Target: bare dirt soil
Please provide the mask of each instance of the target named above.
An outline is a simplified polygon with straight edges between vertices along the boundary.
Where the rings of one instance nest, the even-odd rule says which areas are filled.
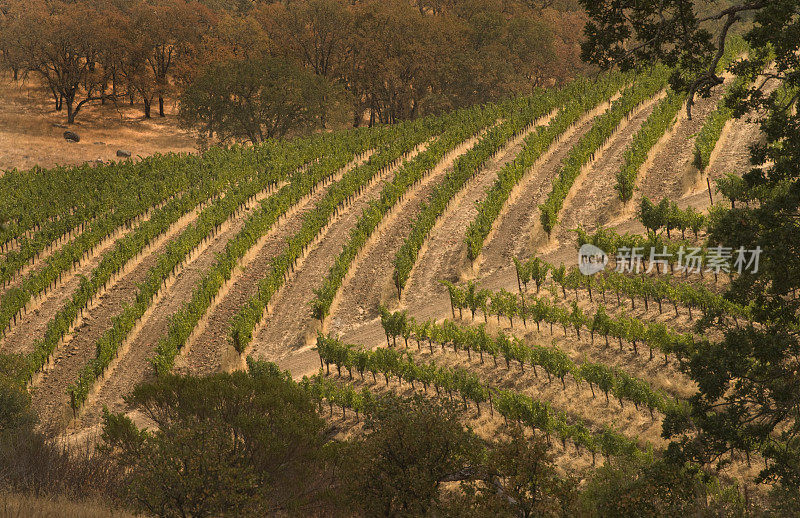
[[[564,203],[558,223],[552,233],[550,246],[557,247],[574,241],[574,229],[581,227],[589,231],[593,231],[603,226],[621,210],[622,206],[615,188],[616,180],[615,172],[624,166],[624,153],[639,130],[652,112],[656,104],[662,97],[657,95],[632,112],[628,120],[622,122],[609,144],[588,168],[578,177]]]
[[[368,205],[370,201],[377,198],[386,183],[390,181],[399,164],[380,173],[376,179],[353,200],[349,206],[330,222],[320,235],[319,239],[309,249],[293,275],[271,300],[269,312],[263,324],[255,333],[250,349],[246,353],[258,358],[268,358],[280,356],[313,343],[316,332],[321,326],[312,316],[310,304],[314,296],[314,289],[320,287],[326,275],[343,248],[362,212]],[[406,155],[405,160],[410,159],[423,150],[421,146],[414,151]]]
[[[604,103],[581,118],[557,140],[555,144],[533,165],[513,191],[484,244],[484,248],[473,268],[478,270],[477,277],[483,277],[501,268],[507,268],[512,262],[514,257],[521,257],[532,252],[534,245],[532,237],[537,227],[541,227],[538,206],[544,202],[552,187],[552,182],[565,158],[574,145],[589,131],[595,118],[603,113],[610,107],[610,103]]]
[[[63,306],[72,296],[79,287],[83,276],[90,276],[91,272],[99,265],[105,252],[112,249],[117,240],[135,230],[136,226],[129,228],[121,227],[101,241],[90,253],[88,258],[82,261],[74,268],[65,273],[57,283],[55,288],[36,296],[27,306],[23,315],[7,333],[5,339],[0,341],[0,352],[21,353],[28,353],[33,350],[35,340],[43,336],[49,321]]]
[[[485,198],[486,193],[495,182],[498,173],[505,165],[514,160],[521,150],[525,139],[538,125],[546,125],[555,113],[551,113],[528,127],[523,133],[503,147],[489,164],[475,175],[452,201],[449,207],[437,221],[419,252],[416,264],[405,286],[400,306],[412,309],[414,314],[423,307],[439,306],[446,289],[440,284],[439,280],[459,281],[467,272],[470,267],[464,238],[467,228],[477,214],[477,204]]]
[[[437,281],[475,278],[488,289],[518,290],[512,259],[542,252],[548,262],[573,264],[576,247],[571,229],[580,224],[590,229],[604,225],[623,233],[643,231],[631,208],[644,194],[652,198],[671,197],[682,207],[708,208],[709,198],[704,182],[728,172],[742,173],[749,167],[748,148],[758,137],[758,127],[744,120],[729,122],[705,177],[691,167],[694,136],[721,94],[717,91],[713,97],[697,102],[694,121],[679,116],[675,129],[659,143],[640,182],[636,200],[627,207],[620,206],[613,185],[626,147],[653,109],[657,97],[639,107],[611,138],[601,155],[585,169],[566,202],[552,240],[539,240],[538,209],[563,158],[589,128],[596,113],[583,117],[525,176],[504,210],[476,269],[467,260],[463,234],[476,213],[475,203],[483,199],[501,167],[517,156],[523,139],[515,139],[465,187],[432,231],[398,305],[391,280],[394,254],[407,235],[425,197],[451,166],[455,156],[449,156],[394,209],[357,259],[323,329],[342,335],[343,340],[375,347],[386,343],[377,313],[378,303],[404,308],[419,320],[451,318],[448,296]],[[285,286],[275,295],[265,322],[257,329],[249,354],[278,363],[298,377],[319,371],[319,359],[313,348],[314,335],[321,325],[312,319],[309,304],[367,203],[376,197],[393,172],[387,170],[335,218],[309,250]],[[125,410],[122,398],[136,383],[150,378],[148,359],[166,331],[170,316],[188,301],[194,286],[241,224],[243,215],[204,246],[160,294],[125,349],[92,396],[75,430],[80,435],[96,429],[103,404],[114,410]],[[284,249],[286,239],[299,229],[304,216],[327,191],[320,189],[301,202],[264,237],[244,259],[232,281],[225,288],[177,361],[177,371],[201,374],[241,367],[241,359],[226,341],[231,318],[255,291],[257,281],[268,271],[271,259]],[[513,365],[508,371],[503,362],[496,369],[489,358],[484,365],[464,353],[415,351],[425,361],[469,367],[496,386],[510,388],[552,403],[554,407],[584,420],[594,428],[612,425],[633,436],[660,446],[661,416],[597,394],[593,397],[589,387],[567,379],[566,387]],[[549,325],[510,326],[506,320],[490,319],[487,327],[494,333],[500,329],[534,343],[557,346],[577,362],[588,360],[619,367],[673,396],[687,397],[694,388],[679,371],[673,359],[657,354],[651,359],[645,344],[636,353],[629,344],[605,346],[603,339],[556,328],[551,335]],[[145,275],[154,254],[145,257],[113,286],[93,308],[34,389],[34,403],[54,422],[67,420],[65,389],[92,354],[97,338],[133,294],[135,283]],[[687,332],[692,323],[685,311],[676,316],[671,306],[660,312],[655,304],[648,309],[609,299],[605,306],[611,315],[622,314],[662,323]],[[492,433],[503,420],[469,408],[469,418],[482,433]],[[591,465],[591,456],[577,454],[569,444],[561,454],[571,467]],[[592,301],[582,292],[577,303],[591,313],[600,305],[599,295]],[[472,142],[467,142],[455,154],[466,152]],[[472,323],[465,312],[464,323]]]
[[[526,242],[538,222],[537,195],[542,195],[541,179],[532,182],[530,178],[555,174],[560,160],[589,126],[589,120],[583,120],[575,133],[557,143],[546,161],[536,167],[534,175],[523,179],[525,190],[507,207],[502,219],[502,228],[484,250],[485,255],[478,278],[482,286],[494,290],[504,288],[512,292],[518,289],[511,257],[513,252],[520,252],[512,242]],[[681,208],[693,207],[702,211],[708,209],[709,199],[704,178],[693,182],[660,180],[683,175],[691,166],[693,145],[686,138],[692,138],[718,99],[698,100],[693,121],[680,116],[673,134],[659,146],[653,160],[654,165],[642,183],[642,191],[655,198],[670,195]],[[413,276],[422,271],[428,282],[416,289],[405,288],[403,306],[418,319],[437,319],[450,318],[449,301],[445,290],[440,288],[436,282],[445,270],[456,280],[461,273],[457,267],[464,264],[444,260],[442,255],[462,244],[463,234],[433,231],[427,249],[432,258],[426,259],[422,253]],[[663,361],[648,361],[648,354],[641,351],[639,355],[627,350],[622,354],[613,346],[606,349],[589,343],[589,339],[578,340],[574,337],[550,337],[548,330],[543,328],[541,334],[535,332],[531,338],[545,343],[553,339],[573,356],[586,354],[589,360],[623,366],[631,373],[652,381],[654,385],[670,392],[684,393],[686,389],[680,387],[686,380],[675,377],[677,371],[672,365],[665,370]],[[743,119],[733,121],[720,142],[720,150],[708,170],[712,177],[720,176],[722,169],[740,174],[749,168],[749,147],[758,136],[758,125]],[[347,326],[342,338],[346,341],[374,347],[386,343],[379,319],[371,318],[358,325],[350,326],[338,321],[334,329]],[[271,358],[282,368],[289,370],[297,377],[314,373],[320,368],[316,351],[308,349]],[[608,167],[596,168],[592,174],[613,177],[626,147],[616,139],[630,139],[628,132],[617,132],[603,157]],[[622,210],[618,216],[606,222],[607,226],[619,232],[643,233],[644,229],[632,210]],[[571,264],[576,260],[574,241],[567,239],[558,247],[552,248],[542,257],[549,262]],[[671,319],[669,311],[660,316],[652,307],[647,318],[667,321]],[[356,300],[361,294],[346,294],[346,298]],[[464,204],[460,210],[475,209]],[[437,268],[434,263],[448,267],[443,270]],[[593,204],[588,201],[586,210],[590,210]],[[432,244],[437,234],[441,240]],[[509,218],[511,210],[517,215]]]
[[[176,361],[176,371],[197,374],[204,374],[226,370],[239,366],[239,355],[230,343],[229,336],[232,318],[257,291],[258,281],[265,276],[271,267],[271,260],[285,250],[287,240],[299,231],[305,217],[325,195],[333,184],[341,179],[345,172],[362,163],[369,157],[369,153],[341,170],[322,186],[317,186],[314,190],[291,209],[274,226],[246,255],[229,282],[220,293],[216,303],[212,305]]]
[[[474,146],[479,141],[479,136],[467,140],[450,153],[425,176],[422,181],[407,192],[403,198],[385,218],[352,265],[349,274],[340,288],[340,292],[331,308],[331,312],[325,323],[324,331],[345,335],[347,330],[358,327],[365,322],[378,318],[380,304],[387,304],[391,298],[396,302],[395,288],[392,279],[395,255],[410,231],[412,225],[421,210],[421,205],[428,197],[434,188],[452,169],[456,159]]]
[[[117,361],[113,362],[102,378],[98,380],[79,417],[82,426],[95,424],[99,421],[102,410],[105,406],[114,411],[119,411],[125,408],[123,399],[137,384],[152,378],[154,374],[149,360],[155,353],[155,348],[159,340],[166,335],[171,316],[190,301],[195,286],[216,261],[217,254],[221,254],[229,240],[241,230],[247,218],[253,211],[261,200],[274,191],[263,192],[243,210],[238,212],[222,225],[219,232],[199,246],[179,268],[177,273],[158,294],[153,303],[127,340],[119,354]]]
[[[112,326],[114,317],[121,313],[125,305],[135,302],[139,284],[145,280],[151,268],[155,266],[160,255],[164,253],[168,245],[187,227],[195,221],[201,207],[197,207],[155,240],[145,251],[127,264],[121,275],[114,279],[91,307],[86,309],[80,322],[54,353],[51,363],[39,379],[34,381],[32,389],[32,404],[50,433],[64,428],[72,416],[69,406],[70,399],[67,391],[69,386],[76,381],[81,370],[96,354],[96,344],[103,334]]]

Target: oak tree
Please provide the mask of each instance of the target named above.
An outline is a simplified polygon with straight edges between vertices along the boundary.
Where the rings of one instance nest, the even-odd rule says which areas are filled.
[[[800,332],[798,328],[800,273],[800,249],[796,240],[800,232],[800,120],[797,109],[800,86],[799,56],[800,4],[797,0],[775,0],[722,2],[614,0],[595,1],[581,0],[592,20],[586,27],[587,41],[582,49],[584,57],[601,66],[620,66],[627,69],[659,60],[673,66],[672,87],[689,93],[689,111],[695,94],[703,95],[723,81],[718,66],[728,39],[735,29],[743,32],[751,51],[731,67],[730,72],[746,79],[727,101],[738,117],[750,112],[761,124],[764,141],[753,143],[751,159],[754,168],[744,173],[744,182],[757,199],[754,206],[716,212],[710,227],[710,243],[740,250],[762,249],[757,273],[750,269],[735,277],[726,297],[744,305],[753,304],[752,322],[744,324],[706,317],[702,325],[720,327],[724,334],[723,342],[698,348],[682,364],[699,389],[692,399],[692,418],[681,422],[666,422],[664,433],[676,438],[672,453],[679,458],[706,462],[730,459],[731,452],[749,459],[751,452],[758,452],[766,459],[761,475],[764,480],[777,480],[794,489],[800,487],[800,385]]]

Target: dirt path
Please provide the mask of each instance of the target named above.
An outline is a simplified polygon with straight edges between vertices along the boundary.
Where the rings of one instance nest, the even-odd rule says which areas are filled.
[[[476,204],[485,198],[486,193],[496,180],[498,171],[507,164],[515,159],[521,150],[525,138],[539,126],[548,124],[554,112],[532,124],[516,138],[504,145],[488,165],[478,172],[454,198],[449,207],[436,223],[418,254],[417,261],[406,284],[401,303],[403,307],[416,310],[432,303],[439,305],[446,290],[438,281],[445,279],[455,282],[465,275],[470,267],[464,237],[468,226],[477,214]]]
[[[78,266],[63,274],[62,278],[55,288],[48,291],[46,295],[39,295],[30,302],[21,319],[17,319],[17,325],[12,327],[0,343],[0,353],[27,353],[32,352],[35,340],[43,336],[48,322],[57,311],[69,300],[80,285],[82,276],[90,276],[91,272],[99,265],[103,258],[103,254],[114,246],[117,240],[137,229],[138,224],[129,228],[121,227],[93,248],[88,259],[83,260]]]
[[[151,207],[137,217],[129,227],[121,225],[103,239],[89,252],[82,259],[77,266],[63,273],[53,289],[49,290],[47,294],[40,294],[30,300],[24,309],[22,318],[17,318],[17,325],[12,327],[6,334],[5,339],[0,338],[0,352],[26,353],[31,351],[36,339],[44,335],[48,322],[80,286],[81,277],[90,277],[95,268],[102,262],[105,253],[111,250],[118,240],[134,231],[143,223],[149,220],[155,211],[167,204],[172,198],[168,198]],[[21,287],[23,279],[20,275],[6,288]],[[40,257],[32,266],[33,271],[44,267],[44,258]],[[80,233],[76,231],[70,239],[76,239]]]
[[[552,187],[552,181],[569,152],[590,129],[595,117],[603,113],[610,107],[610,103],[604,103],[584,116],[557,140],[543,156],[538,160],[513,191],[485,242],[483,250],[476,263],[480,278],[512,264],[513,257],[520,257],[530,253],[532,245],[531,239],[521,239],[520,236],[533,236],[535,227],[540,226],[538,206],[544,202]]]
[[[616,174],[624,164],[624,153],[643,124],[652,112],[655,106],[664,96],[663,94],[651,99],[632,112],[630,118],[623,122],[601,154],[576,180],[562,208],[558,223],[551,236],[552,246],[557,247],[574,243],[575,233],[571,231],[578,227],[593,231],[609,222],[622,208],[616,188]]]
[[[517,250],[512,247],[520,233],[507,213],[499,230],[484,252],[486,256],[479,278],[481,285],[493,290],[504,288],[515,292],[517,288],[510,252],[505,263],[501,250]],[[724,170],[742,174],[749,169],[749,146],[758,136],[758,125],[741,120],[735,120],[720,142],[720,151],[709,168],[710,174],[715,175]],[[685,117],[679,119],[673,134],[665,145],[660,146],[653,159],[653,164],[674,164],[663,176],[668,179],[681,173],[676,157],[682,148],[687,148],[686,159],[691,164],[693,147],[685,142],[688,135],[693,135],[702,124],[703,103],[713,107],[716,101],[712,100],[699,100],[695,108],[695,119],[689,122]],[[417,318],[450,318],[449,300],[445,291],[437,292],[407,288],[403,303]],[[306,349],[275,360],[281,368],[289,370],[297,377],[314,373],[320,368],[316,351]],[[681,209],[692,207],[698,210],[706,210],[710,203],[704,180],[695,185],[675,190],[674,198]],[[373,347],[384,343],[385,339],[379,320],[368,320],[365,324],[347,331],[343,339]],[[521,216],[515,220],[525,222],[525,210],[518,207],[528,206],[529,225],[535,225],[538,220],[538,210],[531,217],[529,209],[537,206],[536,182],[526,178],[524,188],[510,209]],[[602,361],[613,364],[619,361],[646,376],[658,369],[657,362],[646,362],[647,355],[612,361],[615,355],[613,351],[599,352],[595,349],[594,361]],[[626,210],[606,225],[618,232],[644,233],[644,229],[633,211]],[[568,240],[563,245],[547,252],[544,257],[548,262],[571,264],[576,260],[575,244]],[[537,175],[550,168],[554,171],[560,162],[555,155],[564,156],[579,137],[575,136],[561,140],[558,151],[536,169]],[[663,182],[657,181],[655,165],[641,189],[648,185],[668,195],[669,188],[659,187]],[[586,344],[575,344],[574,351],[590,353]],[[340,321],[338,326],[347,326],[348,322]],[[664,388],[670,388],[672,384],[665,381]],[[501,239],[509,244],[494,243]],[[437,253],[442,249],[436,244]],[[716,202],[720,195],[715,195]]]
[[[71,334],[66,336],[63,342],[56,350],[50,363],[39,379],[35,379],[32,390],[32,403],[38,414],[45,429],[51,433],[65,427],[71,417],[67,389],[77,378],[80,371],[96,354],[96,343],[105,331],[111,327],[113,318],[120,313],[125,305],[133,303],[138,291],[138,285],[145,280],[148,273],[173,239],[188,226],[194,222],[204,205],[200,205],[188,213],[154,241],[134,259],[127,264],[122,272],[109,285],[90,308],[86,310]]]
[[[414,221],[421,210],[421,203],[426,200],[434,188],[452,168],[456,159],[468,151],[480,140],[480,135],[467,140],[445,156],[418,184],[407,191],[401,200],[383,220],[351,266],[349,273],[340,287],[339,294],[332,305],[330,314],[324,325],[325,331],[342,334],[346,336],[347,332],[377,318],[379,314],[379,305],[392,299],[396,301],[396,293],[392,278],[395,254],[407,236]]]
[[[697,98],[692,111],[693,116],[690,121],[687,117],[685,107],[679,112],[676,124],[666,140],[659,144],[650,166],[643,169],[638,180],[639,189],[634,192],[634,196],[628,207],[634,211],[644,196],[656,202],[664,197],[672,199],[680,198],[700,176],[694,164],[694,140],[710,113],[715,110],[728,84],[716,86],[709,98]]]
[[[268,315],[260,328],[256,330],[250,350],[245,354],[251,354],[255,357],[273,360],[314,341],[316,332],[320,327],[318,321],[312,318],[310,303],[314,296],[314,289],[320,286],[334,261],[341,251],[362,212],[368,205],[370,201],[378,197],[383,187],[391,178],[399,165],[383,172],[344,210],[321,232],[319,238],[310,249],[293,276],[273,297]],[[412,158],[422,150],[418,147],[415,151],[406,156],[406,160]]]
[[[231,320],[238,310],[256,293],[258,282],[269,268],[272,259],[285,250],[287,240],[299,231],[306,214],[312,210],[328,191],[331,185],[340,180],[345,173],[368,160],[370,152],[341,170],[322,186],[318,184],[313,193],[301,200],[266,234],[255,244],[245,257],[217,298],[217,302],[211,306],[182,351],[176,360],[175,371],[202,375],[239,366],[240,356],[229,342],[229,333],[231,326]]]
[[[81,428],[98,423],[103,406],[115,411],[124,409],[123,397],[138,384],[154,375],[149,359],[153,356],[158,340],[166,334],[170,317],[186,303],[190,300],[195,286],[209,268],[216,260],[216,256],[223,251],[228,241],[243,227],[246,220],[260,202],[275,190],[263,191],[263,192],[243,210],[229,219],[217,234],[195,250],[189,260],[182,265],[176,275],[158,295],[120,351],[118,360],[109,367],[103,379],[97,381],[95,387],[89,397],[79,418]]]
[[[365,205],[378,193],[386,178],[385,174],[330,224],[302,261],[293,278],[275,295],[267,322],[255,334],[253,355],[276,362],[297,377],[319,370],[318,355],[307,345],[318,325],[311,317],[308,304]],[[500,161],[513,159],[518,150],[507,149],[471,183],[436,226],[404,293],[403,305],[419,318],[450,318],[446,292],[435,282],[442,278],[459,279],[464,272],[463,234],[475,213],[474,204],[493,181]],[[398,243],[396,235],[419,210],[411,197],[391,215],[392,220],[354,267],[354,275],[342,289],[342,302],[330,319],[331,330],[344,332],[344,339],[375,347],[386,343],[380,324],[368,311],[376,300],[384,300],[387,277],[383,263],[391,264]],[[254,280],[260,277],[274,255],[282,250],[284,240],[299,228],[302,216],[315,202],[307,202],[269,234],[209,317],[204,329],[192,340],[183,369],[203,373],[227,367],[227,326],[231,315],[255,289]],[[517,290],[513,267],[503,268],[503,253],[517,253],[515,239],[531,230],[538,220],[537,205],[542,183],[550,176],[584,129],[579,125],[574,134],[561,140],[550,155],[523,180],[519,195],[512,202],[488,248],[493,250],[480,270],[480,283],[491,289]],[[191,288],[180,298],[181,277],[196,269],[198,278],[207,267],[197,259],[181,274],[165,295],[161,295],[117,368],[111,370],[81,422],[85,426],[96,424],[102,402],[111,403],[111,409],[121,409],[121,395],[151,372],[147,361],[158,338],[164,334],[168,315],[191,295]],[[609,218],[607,202],[617,194],[608,190],[625,144],[646,115],[644,110],[632,118],[629,127],[619,132],[576,189],[575,199],[565,205],[563,227],[568,228],[571,220],[585,217],[597,224],[605,223],[619,232],[642,232],[641,225],[629,211]],[[681,209],[690,206],[702,209],[708,207],[708,195],[704,186],[660,181],[658,174],[670,178],[682,176],[678,157],[686,147],[687,163],[691,163],[692,146],[686,139],[695,133],[685,126],[701,124],[698,105],[694,121],[679,120],[674,132],[653,157],[653,166],[642,180],[642,191],[672,193]],[[653,385],[673,391],[684,386],[659,368],[663,361],[647,361],[646,347],[637,357],[630,350],[621,354],[613,343],[607,350],[597,342],[592,346],[588,338],[560,337],[558,328],[553,338],[543,326],[542,333],[526,332],[531,338],[546,343],[553,339],[572,356],[587,354],[588,359],[618,366],[653,381]],[[758,127],[743,121],[733,121],[723,136],[708,172],[712,178],[729,171],[743,173],[748,167],[748,145],[758,137]],[[526,393],[545,399],[569,398],[564,404],[590,413],[607,411],[603,397],[598,395],[595,406],[587,407],[589,388],[562,396],[560,384],[552,383],[554,394],[535,380],[524,379]],[[544,256],[550,262],[572,262],[575,254],[573,239],[565,239]],[[624,422],[631,425],[630,432],[650,436],[648,417],[627,409]],[[588,207],[580,202],[587,197],[602,200]],[[433,179],[419,187],[420,193],[430,187]],[[659,164],[674,165],[660,174]],[[655,319],[669,321],[667,313]],[[613,401],[610,408],[617,409],[619,404]],[[149,333],[153,339],[142,338]]]
[[[496,368],[492,359],[486,358],[483,366],[475,355],[470,361],[465,353],[453,353],[452,349],[442,350],[436,346],[432,355],[425,347],[420,354],[413,348],[413,354],[421,364],[433,361],[442,367],[463,368],[476,374],[483,380],[490,380],[491,386],[527,395],[537,400],[548,402],[554,409],[566,412],[569,416],[580,417],[590,428],[599,430],[606,426],[613,427],[631,438],[638,437],[642,440],[648,441],[658,448],[667,445],[661,437],[663,415],[656,411],[652,417],[647,409],[642,406],[637,410],[632,402],[623,400],[622,404],[611,394],[607,403],[603,392],[594,386],[595,397],[587,382],[577,386],[571,376],[567,376],[563,386],[559,378],[548,378],[541,368],[537,370],[538,377],[528,365],[522,372],[518,363],[507,368],[503,360],[499,359]]]
[[[752,166],[750,160],[750,145],[758,142],[762,137],[759,122],[752,117],[745,117],[729,121],[711,156],[710,163],[705,172],[705,176],[711,179],[712,190],[715,186],[713,180],[724,176],[729,173],[741,174],[749,171]],[[770,79],[765,86],[763,95],[768,96],[777,88],[778,82]],[[706,186],[706,182],[702,179],[692,186],[694,190],[701,190]],[[715,201],[722,196],[715,191]]]
[[[467,226],[476,213],[475,202],[483,198],[487,189],[492,185],[500,168],[518,155],[524,140],[536,127],[547,124],[554,112],[530,125],[520,136],[505,145],[490,163],[457,195],[447,212],[440,218],[419,255],[419,261],[423,261],[429,254],[434,265],[418,263],[403,294],[403,306],[412,309],[412,313],[437,314],[443,301],[441,293],[436,300],[432,291],[420,291],[419,284],[433,284],[435,289],[441,288],[437,281],[442,278],[458,277],[464,262],[468,262],[463,237]],[[394,288],[391,279],[394,258],[393,249],[386,250],[379,245],[374,253],[378,255],[385,254],[380,263],[387,262],[389,266],[387,272],[377,267],[372,274],[373,262],[369,258],[363,261],[360,272],[352,277],[362,282],[373,283],[374,288],[356,288],[354,296],[350,287],[343,288],[341,297],[351,300],[359,298],[357,294],[370,292],[373,300],[369,303],[359,303],[364,310],[363,314],[349,302],[340,303],[341,311],[348,311],[348,319],[354,312],[358,315],[358,325],[354,325],[341,315],[335,315],[336,321],[331,320],[331,331],[343,331],[345,340],[367,344],[380,344],[384,339],[379,320],[366,311],[375,312],[375,299],[387,293],[389,300],[397,295],[391,295]],[[285,369],[304,374],[315,372],[319,365],[316,353],[308,346],[306,349],[293,352],[285,358],[269,358]],[[402,238],[398,243],[388,245],[397,248],[402,242]],[[376,291],[381,286],[380,294]]]

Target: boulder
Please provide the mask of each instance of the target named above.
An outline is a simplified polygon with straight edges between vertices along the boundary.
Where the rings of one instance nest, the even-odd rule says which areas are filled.
[[[78,134],[74,132],[70,131],[65,131],[63,134],[64,139],[68,141],[69,142],[79,142],[80,138]]]
[[[126,150],[118,149],[116,152],[116,156],[122,158],[130,158],[132,153],[128,150]]]

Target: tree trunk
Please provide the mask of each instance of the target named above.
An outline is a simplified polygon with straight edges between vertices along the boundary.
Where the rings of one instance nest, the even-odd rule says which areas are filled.
[[[159,95],[159,114],[160,118],[165,116],[164,109],[164,100],[162,95]]]
[[[66,103],[67,111],[67,124],[73,124],[75,119],[76,113],[73,106],[74,102],[74,98],[69,97],[63,101]]]
[[[51,87],[51,92],[53,96],[54,102],[54,106],[56,111],[60,111],[62,110],[63,102],[63,98],[61,94],[54,89],[56,88]]]

